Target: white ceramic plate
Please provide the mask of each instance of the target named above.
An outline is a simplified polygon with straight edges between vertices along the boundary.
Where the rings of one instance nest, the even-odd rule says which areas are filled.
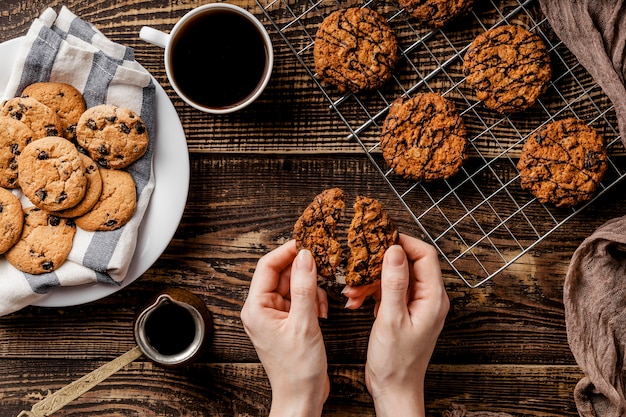
[[[175,109],[166,93],[156,80],[153,80],[156,86],[156,132],[153,165],[155,176],[155,187],[145,214],[139,229],[137,246],[127,274],[121,286],[98,284],[91,284],[72,287],[60,287],[53,290],[44,298],[33,305],[48,307],[62,307],[86,303],[97,300],[112,294],[129,285],[151,267],[169,244],[181,220],[188,194],[190,172],[188,151],[185,134]],[[4,64],[0,66],[0,92],[3,91],[8,82],[12,68],[11,63],[15,58],[23,38],[16,38],[0,44],[0,51]]]

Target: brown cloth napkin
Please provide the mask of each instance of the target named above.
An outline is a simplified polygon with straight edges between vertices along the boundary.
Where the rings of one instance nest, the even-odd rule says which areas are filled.
[[[626,355],[626,216],[608,222],[599,228],[581,244],[574,254],[565,280],[564,289],[565,320],[570,348],[585,376],[575,387],[574,398],[580,415],[584,417],[614,417],[626,416],[626,402],[623,377]],[[626,144],[626,30],[626,0],[540,0],[541,7],[556,34],[575,55],[607,95],[614,105],[622,140]]]
[[[607,95],[614,105],[622,140],[626,144],[626,70],[626,0],[539,0],[542,10],[557,35],[577,58]]]

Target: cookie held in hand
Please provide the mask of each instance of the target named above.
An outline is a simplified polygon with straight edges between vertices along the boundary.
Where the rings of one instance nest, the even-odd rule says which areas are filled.
[[[355,212],[348,233],[348,246],[350,250],[346,273],[346,284],[352,286],[361,286],[371,284],[380,280],[384,255],[386,249],[398,242],[399,234],[392,221],[378,200],[362,196],[358,196],[354,205]]]
[[[318,276],[328,280],[333,279],[338,265],[341,261],[341,244],[337,241],[335,230],[345,208],[344,193],[340,188],[332,188],[324,191],[318,195],[314,199],[304,211],[295,224],[293,234],[298,250],[307,249],[312,253],[316,263]]]

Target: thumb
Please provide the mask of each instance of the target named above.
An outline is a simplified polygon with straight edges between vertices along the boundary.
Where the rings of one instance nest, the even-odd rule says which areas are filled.
[[[409,285],[409,271],[407,258],[405,253],[401,246],[394,245],[388,248],[384,256],[381,278],[381,295],[380,304],[378,310],[378,315],[385,315],[389,314],[389,317],[399,317],[407,312],[407,296]]]
[[[291,304],[289,314],[297,320],[314,319],[315,321],[317,317],[316,308],[317,286],[317,273],[314,259],[310,251],[306,250],[300,250],[292,265],[290,285]]]

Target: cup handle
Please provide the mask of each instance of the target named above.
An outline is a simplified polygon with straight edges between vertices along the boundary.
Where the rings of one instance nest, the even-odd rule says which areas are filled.
[[[141,28],[139,35],[140,39],[160,47],[165,48],[169,40],[170,35],[161,31],[147,26]]]

